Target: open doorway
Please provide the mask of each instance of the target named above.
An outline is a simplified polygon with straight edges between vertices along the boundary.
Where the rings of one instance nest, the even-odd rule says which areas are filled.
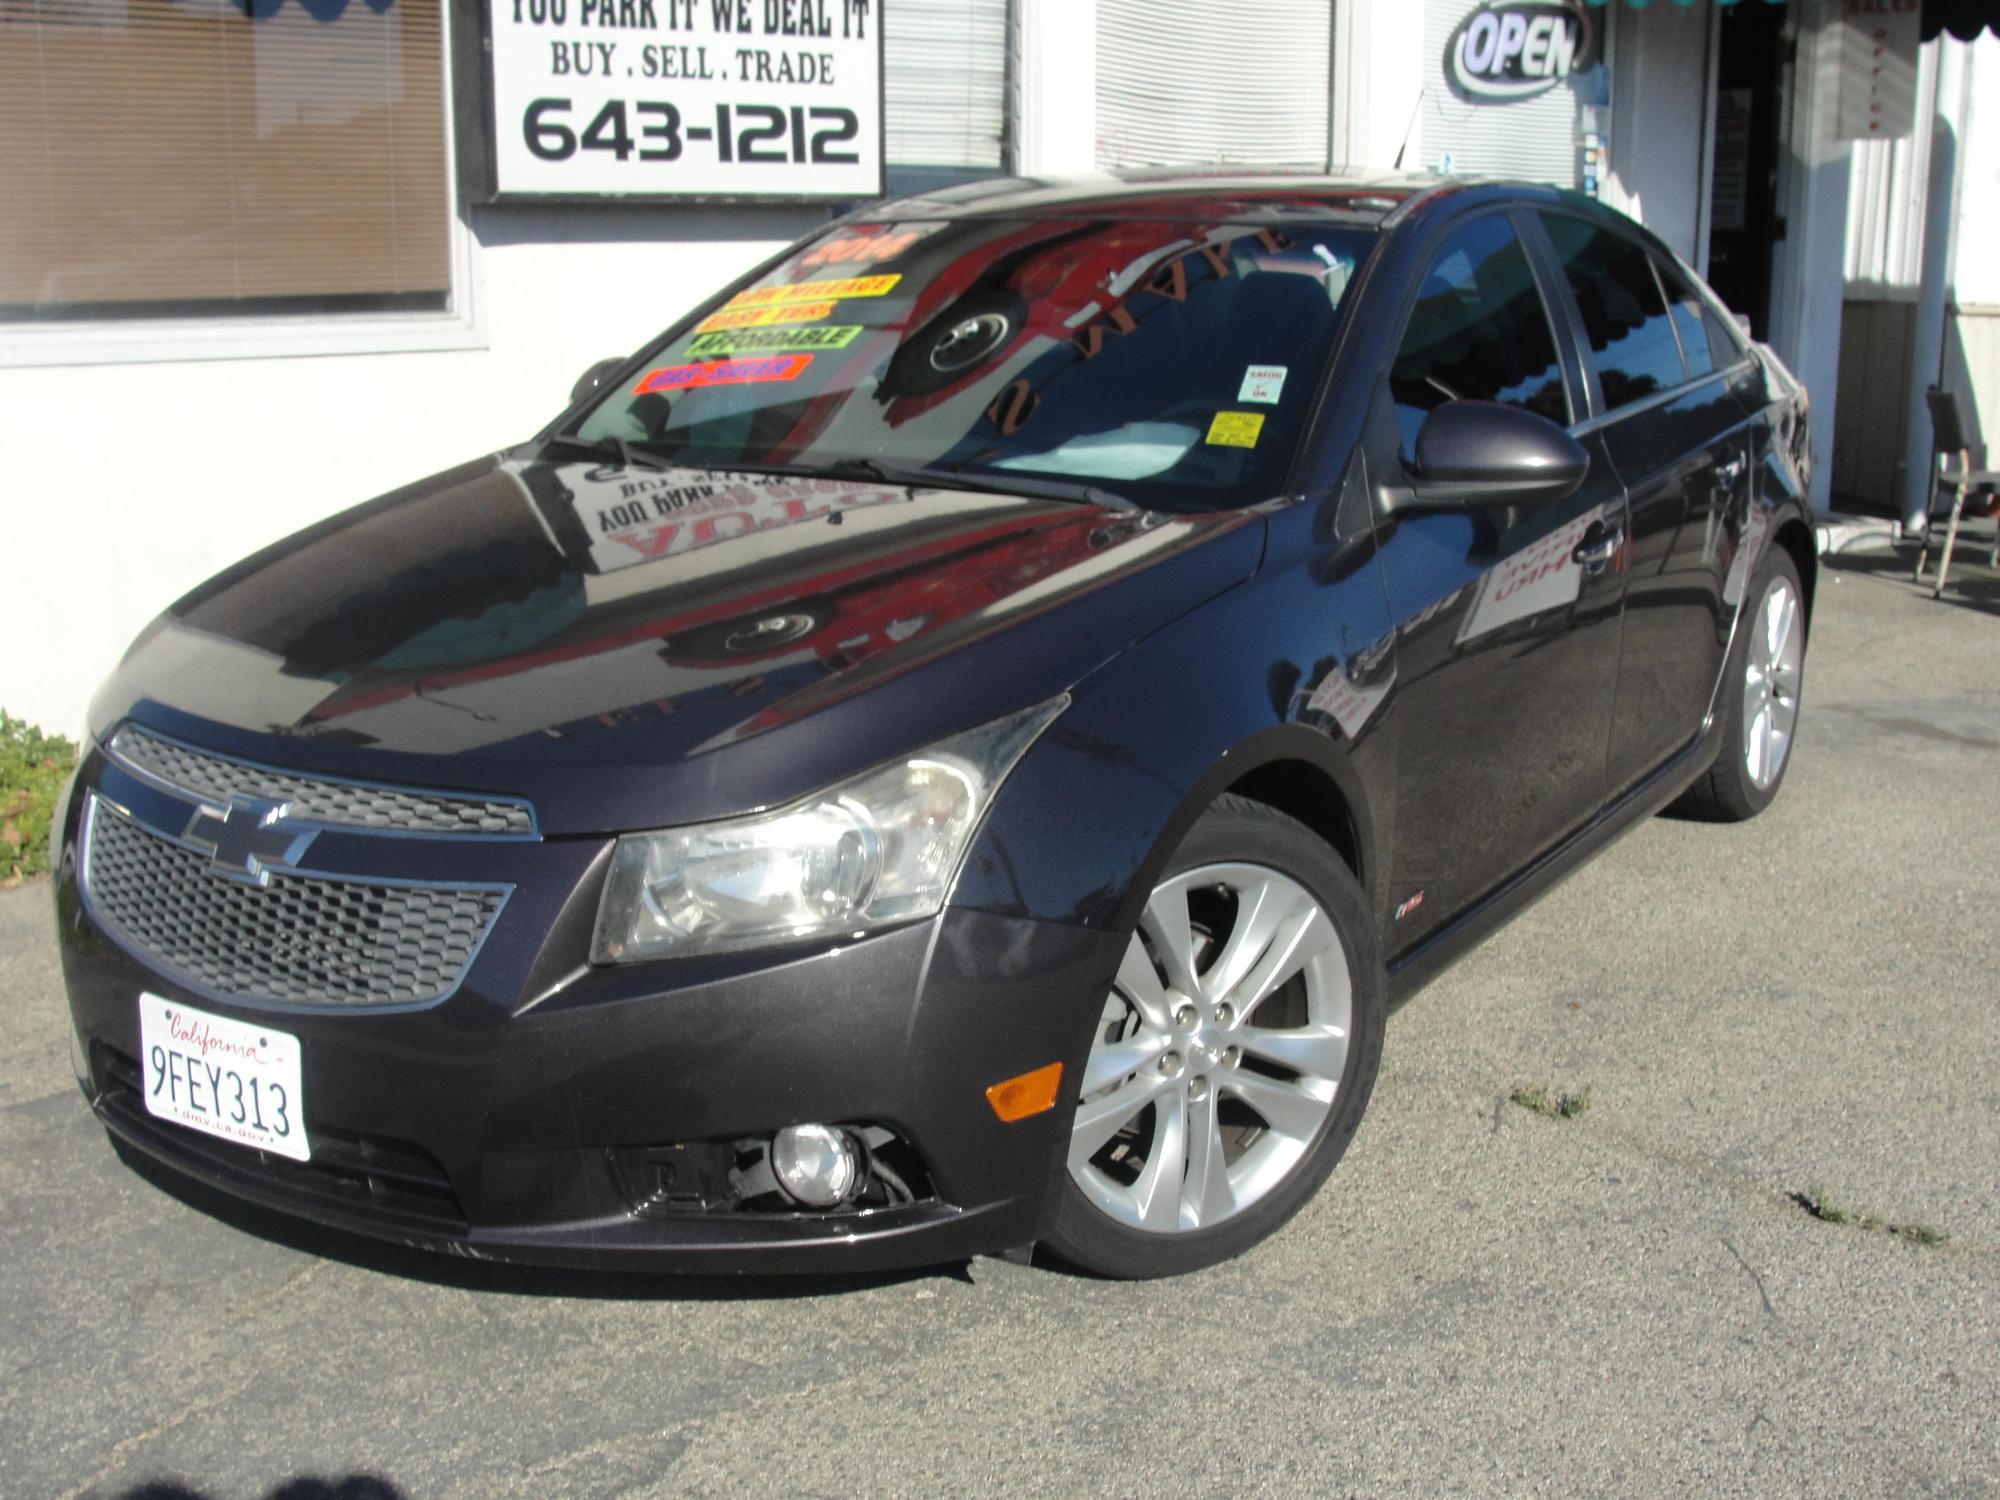
[[[1786,37],[1783,6],[1738,5],[1722,8],[1713,138],[1714,148],[1707,280],[1729,308],[1748,317],[1754,338],[1769,340],[1774,257],[1789,228],[1779,208],[1778,175]]]

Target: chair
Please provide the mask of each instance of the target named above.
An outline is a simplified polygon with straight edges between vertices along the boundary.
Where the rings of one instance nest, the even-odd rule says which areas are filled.
[[[1953,499],[1932,597],[1942,596],[1968,490],[2000,484],[2000,471],[1971,468],[1971,447],[1968,443],[1955,394],[1931,385],[1925,395],[1933,425],[1935,453],[1956,459],[1957,468],[1933,469],[1931,499],[1934,504],[1939,484],[1953,488]],[[1914,573],[1914,582],[1923,582],[1932,537],[1929,525],[1930,504],[1927,508],[1924,538]],[[2000,530],[1997,530],[1990,562],[2000,566]]]

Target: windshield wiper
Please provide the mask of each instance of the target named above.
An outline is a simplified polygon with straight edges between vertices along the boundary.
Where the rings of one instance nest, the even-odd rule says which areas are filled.
[[[634,445],[624,438],[611,435],[591,440],[572,433],[556,433],[543,440],[542,449],[559,448],[585,453],[630,469],[642,469],[658,472],[667,472],[672,466],[660,457]]]
[[[848,457],[817,464],[725,462],[714,467],[748,473],[869,479],[879,483],[1043,498],[1096,505],[1119,513],[1139,513],[1143,508],[1123,496],[1091,484],[1014,473],[970,474],[963,471],[900,465],[866,457]]]

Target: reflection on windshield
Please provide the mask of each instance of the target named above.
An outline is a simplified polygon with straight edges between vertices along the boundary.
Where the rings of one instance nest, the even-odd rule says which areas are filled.
[[[584,439],[621,438],[689,468],[782,464],[815,468],[857,459],[992,479],[1015,473],[1097,483],[1155,508],[1210,509],[1268,499],[1282,483],[1332,341],[1341,299],[1372,237],[1347,228],[1169,221],[974,219],[848,226],[820,240],[652,353],[640,378],[593,409],[578,431]]]

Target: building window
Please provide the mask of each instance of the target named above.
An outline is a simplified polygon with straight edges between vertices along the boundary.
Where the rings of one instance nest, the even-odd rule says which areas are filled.
[[[214,315],[442,310],[449,306],[451,249],[440,0],[0,0],[0,320],[49,322]]]
[[[1100,0],[1097,9],[1097,162],[1106,168],[1237,163],[1327,168],[1328,163],[1332,0],[1267,0],[1256,6],[1162,6],[1155,0]]]
[[[1009,30],[1009,0],[897,0],[883,8],[886,158],[891,197],[994,174],[1007,166],[1005,132]]]
[[[1406,167],[1426,167],[1445,176],[1489,174],[1594,191],[1598,175],[1597,147],[1610,127],[1610,77],[1603,30],[1614,7],[1573,8],[1579,16],[1588,16],[1587,29],[1572,33],[1581,51],[1557,55],[1544,31],[1515,63],[1516,73],[1542,76],[1548,87],[1532,93],[1532,78],[1501,73],[1496,48],[1481,48],[1482,36],[1462,30],[1485,15],[1494,18],[1495,33],[1508,15],[1541,22],[1557,6],[1507,6],[1493,0],[1423,0],[1424,78],[1418,121],[1421,153],[1411,152]],[[1528,89],[1528,93],[1468,92],[1463,76],[1454,76],[1453,55],[1465,40],[1474,58],[1483,50],[1495,59],[1492,71],[1501,88]]]

